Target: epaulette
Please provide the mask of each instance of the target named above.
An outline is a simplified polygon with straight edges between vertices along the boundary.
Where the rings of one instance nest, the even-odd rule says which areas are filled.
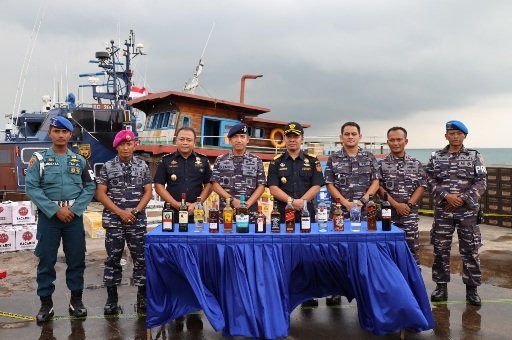
[[[205,154],[198,152],[194,151],[196,155],[201,156],[207,158],[208,158]]]
[[[280,154],[276,155],[273,159],[273,160],[277,160],[279,158],[283,156],[283,154]]]
[[[314,158],[318,158],[317,157],[315,154],[307,153],[307,156]]]
[[[169,153],[162,156],[162,158],[167,157],[174,155],[175,155],[175,152],[171,152],[173,153]]]

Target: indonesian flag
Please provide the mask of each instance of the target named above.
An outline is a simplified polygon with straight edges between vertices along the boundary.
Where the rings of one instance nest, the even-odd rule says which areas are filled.
[[[133,99],[136,98],[138,98],[144,96],[148,94],[145,87],[140,87],[132,86],[130,92],[129,97]]]

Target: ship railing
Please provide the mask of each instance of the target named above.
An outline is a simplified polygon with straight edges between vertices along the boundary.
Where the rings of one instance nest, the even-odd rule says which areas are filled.
[[[309,153],[317,155],[329,155],[341,149],[341,144],[339,136],[305,136],[304,144],[302,148]],[[248,146],[248,149],[258,152],[275,154],[284,151],[285,147],[278,147],[283,142],[280,140],[274,140],[265,138],[251,137],[251,141]],[[367,138],[359,143],[360,147],[373,153],[384,153],[386,145],[384,137],[372,136]],[[175,145],[174,138],[153,136],[140,137],[141,144],[146,145]],[[224,145],[212,145],[203,143],[205,139],[214,139],[225,138],[225,136],[207,135],[197,136],[198,142],[197,147],[213,149],[230,149],[228,141],[224,139]]]

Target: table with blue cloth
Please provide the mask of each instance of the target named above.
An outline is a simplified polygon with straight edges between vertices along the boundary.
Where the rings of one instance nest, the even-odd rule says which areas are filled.
[[[393,226],[391,231],[383,232],[378,224],[378,231],[368,232],[364,223],[362,232],[351,232],[348,220],[344,232],[332,232],[332,223],[328,225],[328,232],[320,233],[316,224],[312,224],[311,233],[300,233],[298,224],[295,233],[284,233],[284,224],[281,233],[254,233],[254,225],[250,225],[249,234],[223,233],[222,226],[219,233],[209,233],[205,225],[204,232],[194,233],[194,225],[189,225],[189,233],[179,232],[163,232],[160,225],[146,235],[145,251],[147,279],[147,306],[146,327],[153,328],[195,311],[202,310],[215,330],[222,331],[225,336],[242,336],[271,339],[288,336],[292,311],[305,300],[332,295],[343,295],[350,301],[355,298],[357,302],[359,320],[361,327],[378,335],[395,332],[408,327],[421,331],[433,328],[433,318],[429,301],[421,274],[407,246],[403,230]]]

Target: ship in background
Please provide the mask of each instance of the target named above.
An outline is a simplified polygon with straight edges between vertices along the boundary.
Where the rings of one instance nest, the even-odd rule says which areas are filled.
[[[0,143],[0,174],[1,172],[0,191],[25,191],[25,177],[29,160],[35,151],[47,149],[52,145],[48,132],[51,118],[58,116],[66,117],[73,123],[74,129],[69,145],[72,150],[84,156],[97,174],[104,163],[116,155],[112,145],[114,134],[123,129],[136,129],[136,117],[133,109],[127,102],[131,96],[133,72],[131,66],[132,59],[143,54],[143,45],[135,43],[135,35],[131,30],[128,39],[124,41],[124,46],[116,46],[112,39],[104,51],[96,52],[96,59],[89,61],[101,68],[100,72],[81,74],[80,77],[88,77],[89,84],[80,87],[91,87],[95,103],[76,103],[74,94],[68,94],[64,102],[53,103],[49,96],[43,96],[43,107],[37,112],[22,112],[6,115],[8,122],[5,129],[5,140]]]

